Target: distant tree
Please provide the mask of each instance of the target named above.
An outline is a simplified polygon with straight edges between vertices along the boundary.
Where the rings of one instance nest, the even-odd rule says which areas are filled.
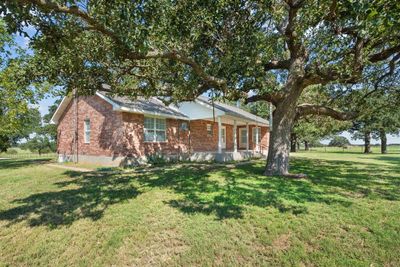
[[[34,133],[32,138],[28,138],[27,143],[23,144],[23,148],[31,150],[33,152],[37,152],[41,154],[45,152],[54,152],[56,148],[57,133],[57,129],[55,125],[51,123],[51,119],[59,104],[62,99],[57,99],[54,104],[49,107],[49,111],[43,118],[39,116],[39,120],[35,127],[33,131]]]
[[[394,107],[400,106],[400,88],[388,88],[385,92],[373,98],[369,99],[369,106],[361,115],[357,120],[354,120],[350,131],[353,135],[353,139],[364,139],[364,153],[371,153],[371,138],[377,139],[381,139],[381,153],[383,154],[387,153],[387,134],[398,134],[400,131],[400,109]]]
[[[44,125],[41,127],[43,128],[42,131],[47,133],[51,138],[53,140],[56,142],[57,140],[57,126],[51,122],[51,118],[52,118],[62,99],[60,98],[56,100],[53,105],[49,106],[49,109],[47,114],[43,116],[43,121]]]
[[[312,146],[316,144],[320,144],[320,140],[322,139],[340,132],[349,127],[349,122],[337,121],[329,117],[307,116],[309,117],[302,118],[297,121],[292,131],[292,135],[294,135],[295,140],[292,141],[296,142],[300,142],[304,143],[305,150],[309,150],[310,146]],[[292,149],[296,149],[296,145],[292,142],[291,148],[292,152],[296,152]]]
[[[166,95],[173,101],[192,100],[199,95],[211,90],[231,100],[246,98],[247,102],[269,101],[276,107],[273,116],[274,121],[265,171],[265,175],[289,175],[289,160],[290,134],[297,116],[317,115],[330,116],[339,120],[348,120],[357,115],[358,108],[353,100],[342,106],[335,103],[300,102],[300,97],[314,85],[320,85],[334,100],[357,90],[358,86],[374,72],[379,76],[386,75],[389,64],[394,66],[395,74],[398,70],[400,7],[396,1],[333,1],[329,0],[311,1],[296,0],[256,1],[153,1],[127,1],[3,0],[0,4],[0,11],[13,32],[23,32],[25,24],[31,25],[39,32],[32,37],[30,44],[35,51],[34,80],[49,80],[69,91],[75,88],[82,94],[91,94],[105,83],[109,84],[111,93],[133,97],[142,96]]]
[[[24,149],[28,149],[33,152],[38,152],[39,155],[43,154],[41,153],[54,152],[55,150],[55,143],[48,134],[38,133],[32,138],[27,141],[23,146]]]
[[[17,46],[9,33],[7,33],[4,21],[0,18],[0,151],[4,151],[11,146],[17,144],[19,140],[26,138],[32,133],[39,123],[40,117],[39,111],[31,106],[35,105],[41,96],[40,89],[45,87],[45,83],[35,83],[28,79],[26,73],[25,62],[26,52]],[[9,52],[12,49],[14,53]]]
[[[346,137],[342,136],[333,136],[332,140],[329,142],[329,146],[334,147],[345,147],[349,145],[350,145],[350,143],[348,139]]]

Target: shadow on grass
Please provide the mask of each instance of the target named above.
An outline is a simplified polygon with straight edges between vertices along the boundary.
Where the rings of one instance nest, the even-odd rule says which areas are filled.
[[[400,165],[385,165],[369,163],[365,163],[346,161],[296,159],[292,162],[293,168],[296,172],[308,174],[308,179],[315,185],[323,188],[327,192],[333,192],[339,195],[346,196],[379,198],[389,200],[400,200]],[[381,157],[379,158],[374,158],[386,163],[389,157]],[[393,157],[393,159],[399,160],[400,158]],[[389,158],[389,163],[391,163]]]
[[[138,180],[147,187],[163,187],[171,189],[181,197],[177,199],[167,202],[171,206],[179,209],[185,213],[201,213],[210,214],[214,213],[218,219],[233,218],[241,218],[246,207],[254,206],[264,208],[271,207],[275,208],[281,212],[290,212],[296,215],[307,213],[306,202],[318,202],[328,204],[336,203],[345,206],[351,205],[351,202],[343,198],[339,198],[335,196],[327,195],[308,181],[302,180],[290,180],[278,177],[265,177],[257,174],[262,173],[263,165],[243,165],[233,169],[224,168],[215,172],[211,172],[207,170],[200,170],[196,168],[183,168],[170,171],[166,170],[155,174],[144,174]]]
[[[56,183],[60,190],[33,194],[27,197],[13,201],[16,207],[0,212],[0,220],[7,220],[11,223],[26,221],[31,227],[43,225],[55,228],[64,225],[69,225],[78,220],[86,218],[94,220],[100,219],[109,206],[137,197],[142,192],[154,189],[165,189],[174,193],[176,198],[169,200],[160,200],[186,214],[199,213],[216,216],[217,219],[236,218],[243,217],[245,210],[252,207],[267,208],[273,208],[283,213],[291,213],[295,215],[307,214],[309,203],[320,203],[324,205],[339,205],[343,207],[349,207],[358,198],[376,198],[388,200],[400,200],[400,166],[366,164],[357,162],[296,159],[291,162],[293,172],[307,173],[309,178],[304,180],[295,180],[276,177],[265,177],[261,175],[265,164],[259,162],[240,166],[233,169],[208,165],[186,165],[182,167],[171,168],[139,174],[102,173],[98,172],[84,173],[69,171],[65,173],[71,180]]]
[[[36,226],[45,225],[54,228],[64,225],[70,225],[75,221],[80,219],[87,218],[94,220],[100,219],[103,215],[104,211],[111,205],[136,197],[140,192],[130,184],[130,177],[120,177],[103,173],[81,173],[68,170],[65,174],[69,175],[72,179],[68,181],[56,183],[63,190],[33,194],[25,198],[12,201],[19,206],[0,212],[0,220],[6,220],[12,223],[18,222],[26,220],[30,226]]]
[[[31,165],[36,165],[49,163],[49,162],[53,160],[49,158],[46,158],[42,159],[21,159],[17,160],[13,159],[6,159],[0,160],[0,169],[14,169],[23,167],[27,167]]]

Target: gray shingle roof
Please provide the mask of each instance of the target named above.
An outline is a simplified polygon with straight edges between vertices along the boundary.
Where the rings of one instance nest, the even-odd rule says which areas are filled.
[[[161,101],[154,97],[147,99],[142,98],[136,99],[131,99],[127,97],[115,96],[111,96],[104,92],[97,92],[106,97],[121,107],[136,111],[141,113],[157,115],[168,117],[175,117],[185,119],[190,119],[186,115],[182,113],[178,110],[172,107],[167,106]]]
[[[185,119],[190,119],[187,115],[181,112],[177,108],[170,106],[166,106],[163,102],[158,99],[154,97],[147,99],[142,98],[136,99],[131,99],[127,97],[116,96],[112,96],[103,91],[98,91],[98,95],[99,94],[107,98],[120,107],[128,109],[137,112],[146,114],[150,114],[168,117],[180,118]],[[237,107],[220,102],[214,101],[214,106],[215,108],[224,112],[228,115],[252,121],[257,123],[269,125],[269,121]],[[199,96],[196,100],[205,104],[212,105],[211,101],[207,97]]]
[[[224,112],[229,115],[249,120],[263,124],[269,125],[269,121],[244,110],[240,108],[220,102],[214,101],[214,107]],[[207,98],[203,96],[201,96],[196,99],[199,101],[205,103],[212,106],[212,102]]]

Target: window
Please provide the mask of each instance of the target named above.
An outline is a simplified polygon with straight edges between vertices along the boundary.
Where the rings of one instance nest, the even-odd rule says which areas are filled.
[[[253,143],[256,143],[256,135],[258,131],[258,143],[262,142],[261,141],[261,129],[260,127],[256,127],[252,129],[252,139]]]
[[[166,140],[166,120],[164,119],[155,118],[151,117],[145,117],[144,120],[144,141],[147,142],[165,142]]]
[[[90,120],[88,119],[87,118],[84,122],[84,143],[90,143],[90,135],[91,131],[90,124]]]
[[[240,141],[239,145],[243,147],[244,146],[247,144],[247,129],[245,128],[240,128],[240,139],[239,143]]]
[[[212,136],[212,125],[211,124],[207,124],[207,134],[210,136]]]

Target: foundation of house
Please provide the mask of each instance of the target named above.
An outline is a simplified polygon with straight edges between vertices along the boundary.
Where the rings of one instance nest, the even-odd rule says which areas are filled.
[[[258,152],[254,151],[239,151],[235,152],[231,151],[223,151],[222,153],[205,151],[203,152],[194,152],[190,154],[172,155],[167,155],[161,154],[156,156],[166,161],[177,161],[182,160],[186,161],[203,162],[208,162],[212,161],[221,162],[240,161],[255,158],[266,158],[266,151],[262,151]],[[115,157],[105,156],[83,155],[71,155],[59,154],[58,158],[58,162],[62,163],[65,162],[74,162],[72,161],[92,163],[101,165],[115,167],[132,166],[136,166],[146,164],[153,160],[149,157],[154,157],[154,156],[144,157],[120,157],[122,156]]]

